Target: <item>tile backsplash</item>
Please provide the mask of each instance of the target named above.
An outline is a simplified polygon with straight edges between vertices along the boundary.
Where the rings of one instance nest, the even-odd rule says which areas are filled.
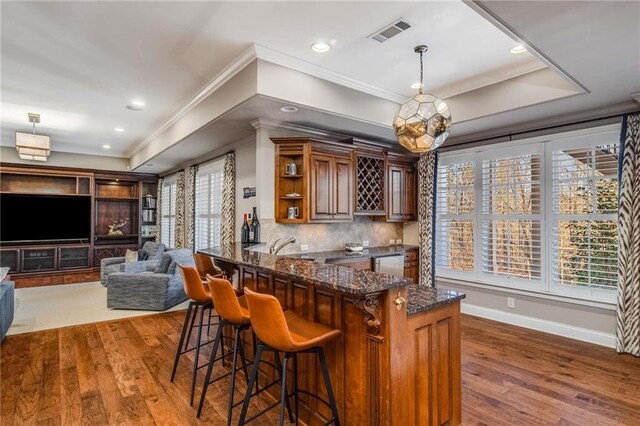
[[[347,242],[361,243],[365,240],[369,240],[369,246],[388,246],[391,239],[403,239],[403,224],[376,222],[369,218],[355,216],[353,222],[348,223],[316,224],[295,225],[291,224],[280,224],[268,219],[261,220],[261,240],[266,244],[265,251],[275,239],[292,237],[296,238],[296,243],[288,245],[278,254],[289,254],[301,252],[300,246],[306,243],[309,247],[309,252],[313,252],[343,249]]]

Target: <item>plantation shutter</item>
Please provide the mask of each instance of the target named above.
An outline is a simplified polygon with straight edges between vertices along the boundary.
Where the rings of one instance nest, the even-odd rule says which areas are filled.
[[[473,160],[467,161],[454,158],[442,161],[438,168],[438,173],[436,211],[436,265],[440,272],[449,271],[456,271],[473,272],[475,264],[474,259],[474,225],[476,212],[475,205],[475,168]]]
[[[618,144],[603,144],[596,138],[585,139],[577,143],[573,142],[553,151],[552,174],[552,206],[553,246],[552,279],[554,285],[589,286],[614,289],[617,285],[618,193],[618,161],[619,149]]]
[[[195,250],[212,247],[219,247],[221,242],[221,221],[222,199],[224,159],[211,161],[199,166],[196,176],[195,220]]]
[[[161,209],[162,214],[161,221],[161,237],[160,242],[164,244],[168,247],[173,247],[175,235],[176,200],[177,181],[175,176],[173,177],[165,178],[162,187],[162,195],[161,200],[162,204]]]
[[[525,153],[503,156],[500,151],[494,151],[491,158],[484,159],[482,163],[482,178],[483,182],[482,199],[482,270],[484,274],[498,275],[513,278],[533,280],[541,280],[541,251],[542,219],[543,215],[541,201],[542,152]],[[528,152],[536,151],[535,147]]]

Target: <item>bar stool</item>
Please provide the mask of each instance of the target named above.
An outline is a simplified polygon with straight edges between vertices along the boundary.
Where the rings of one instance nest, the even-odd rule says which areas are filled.
[[[236,372],[240,369],[244,371],[245,378],[248,382],[249,377],[246,367],[250,365],[246,361],[245,349],[240,333],[251,328],[250,315],[243,297],[239,295],[228,280],[207,276],[211,297],[220,318],[211,357],[209,363],[197,413],[198,419],[201,414],[209,385],[221,379],[231,375],[229,397],[227,411],[227,425],[231,424],[233,408],[239,405],[244,401],[234,402]],[[211,378],[215,363],[219,358],[215,358],[218,346],[223,344],[223,326],[231,326],[234,330],[234,341],[231,371],[212,380]],[[256,395],[279,382],[276,381],[260,389],[256,382]],[[280,370],[279,358],[277,358],[274,367]],[[237,358],[239,354],[241,359],[241,366],[237,367]],[[252,334],[254,351],[256,346],[255,335]]]
[[[207,327],[207,335],[211,325],[218,325],[219,321],[215,323],[211,324],[213,305],[208,287],[204,286],[196,269],[192,267],[179,266],[182,277],[184,289],[187,296],[191,299],[187,311],[174,361],[171,379],[173,383],[181,355],[195,350],[195,359],[192,374],[192,379],[190,399],[190,404],[193,405],[195,388],[198,370],[206,365],[199,365],[200,348],[212,342],[210,341],[202,342],[202,331],[204,324],[204,315],[205,311],[209,311],[209,321],[206,323]],[[192,328],[197,328],[196,346],[188,348],[191,337]],[[199,323],[194,325],[198,310],[200,310]]]
[[[220,268],[213,264],[213,260],[210,256],[198,253],[194,253],[193,256],[196,268],[204,284],[206,285],[206,276],[209,275],[216,278],[222,278],[224,275],[224,271]]]
[[[247,389],[252,389],[257,377],[258,367],[262,353],[266,351],[276,352],[276,359],[280,358],[277,352],[284,352],[285,356],[282,362],[280,411],[279,424],[284,425],[284,409],[290,397],[294,396],[295,410],[295,423],[298,424],[298,394],[303,393],[312,397],[325,404],[331,409],[333,416],[326,424],[340,425],[339,415],[331,383],[323,345],[335,340],[340,337],[341,331],[330,328],[315,322],[309,321],[290,311],[283,311],[279,302],[274,296],[257,293],[245,288],[245,295],[249,309],[252,328],[260,341],[257,351],[251,376]],[[297,356],[301,353],[312,353],[318,355],[329,400],[328,402],[309,392],[298,389],[297,379]],[[293,394],[287,394],[286,383],[287,364],[289,359],[293,360],[294,387]],[[244,425],[250,400],[252,395],[247,391],[238,425]],[[277,405],[277,403],[249,419],[250,421]]]

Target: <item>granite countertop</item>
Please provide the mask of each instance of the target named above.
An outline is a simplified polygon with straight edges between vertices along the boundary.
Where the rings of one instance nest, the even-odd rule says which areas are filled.
[[[309,252],[287,255],[286,256],[291,258],[312,260],[316,262],[323,263],[339,260],[354,258],[372,258],[403,254],[409,250],[418,249],[418,246],[408,245],[398,245],[396,246],[392,246],[370,247],[366,248],[361,252],[356,252],[350,253],[344,250],[340,250],[316,252]]]
[[[286,255],[280,256],[249,250],[238,242],[218,249],[204,249],[197,252],[218,258],[222,260],[281,275],[307,282],[315,285],[332,289],[343,293],[357,295],[364,295],[413,284],[412,279],[368,271],[356,270],[350,267],[316,262]]]
[[[467,296],[463,293],[451,290],[438,289],[411,284],[411,285],[407,287],[407,315],[411,315],[428,310],[432,309],[454,302],[454,301],[463,299]]]

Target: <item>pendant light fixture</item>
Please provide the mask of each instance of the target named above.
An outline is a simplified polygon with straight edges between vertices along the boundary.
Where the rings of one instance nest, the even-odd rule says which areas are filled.
[[[430,94],[423,94],[423,54],[427,52],[429,46],[423,45],[415,46],[414,51],[420,55],[420,85],[417,94],[403,103],[396,114],[393,123],[394,130],[400,144],[411,152],[422,153],[437,149],[448,138],[451,121],[451,114],[445,102]]]
[[[35,132],[35,127],[36,123],[40,123],[40,115],[38,114],[28,113],[28,119],[33,125],[33,133],[16,132],[16,148],[20,158],[26,160],[47,161],[51,148],[50,137],[45,135],[37,135]]]

